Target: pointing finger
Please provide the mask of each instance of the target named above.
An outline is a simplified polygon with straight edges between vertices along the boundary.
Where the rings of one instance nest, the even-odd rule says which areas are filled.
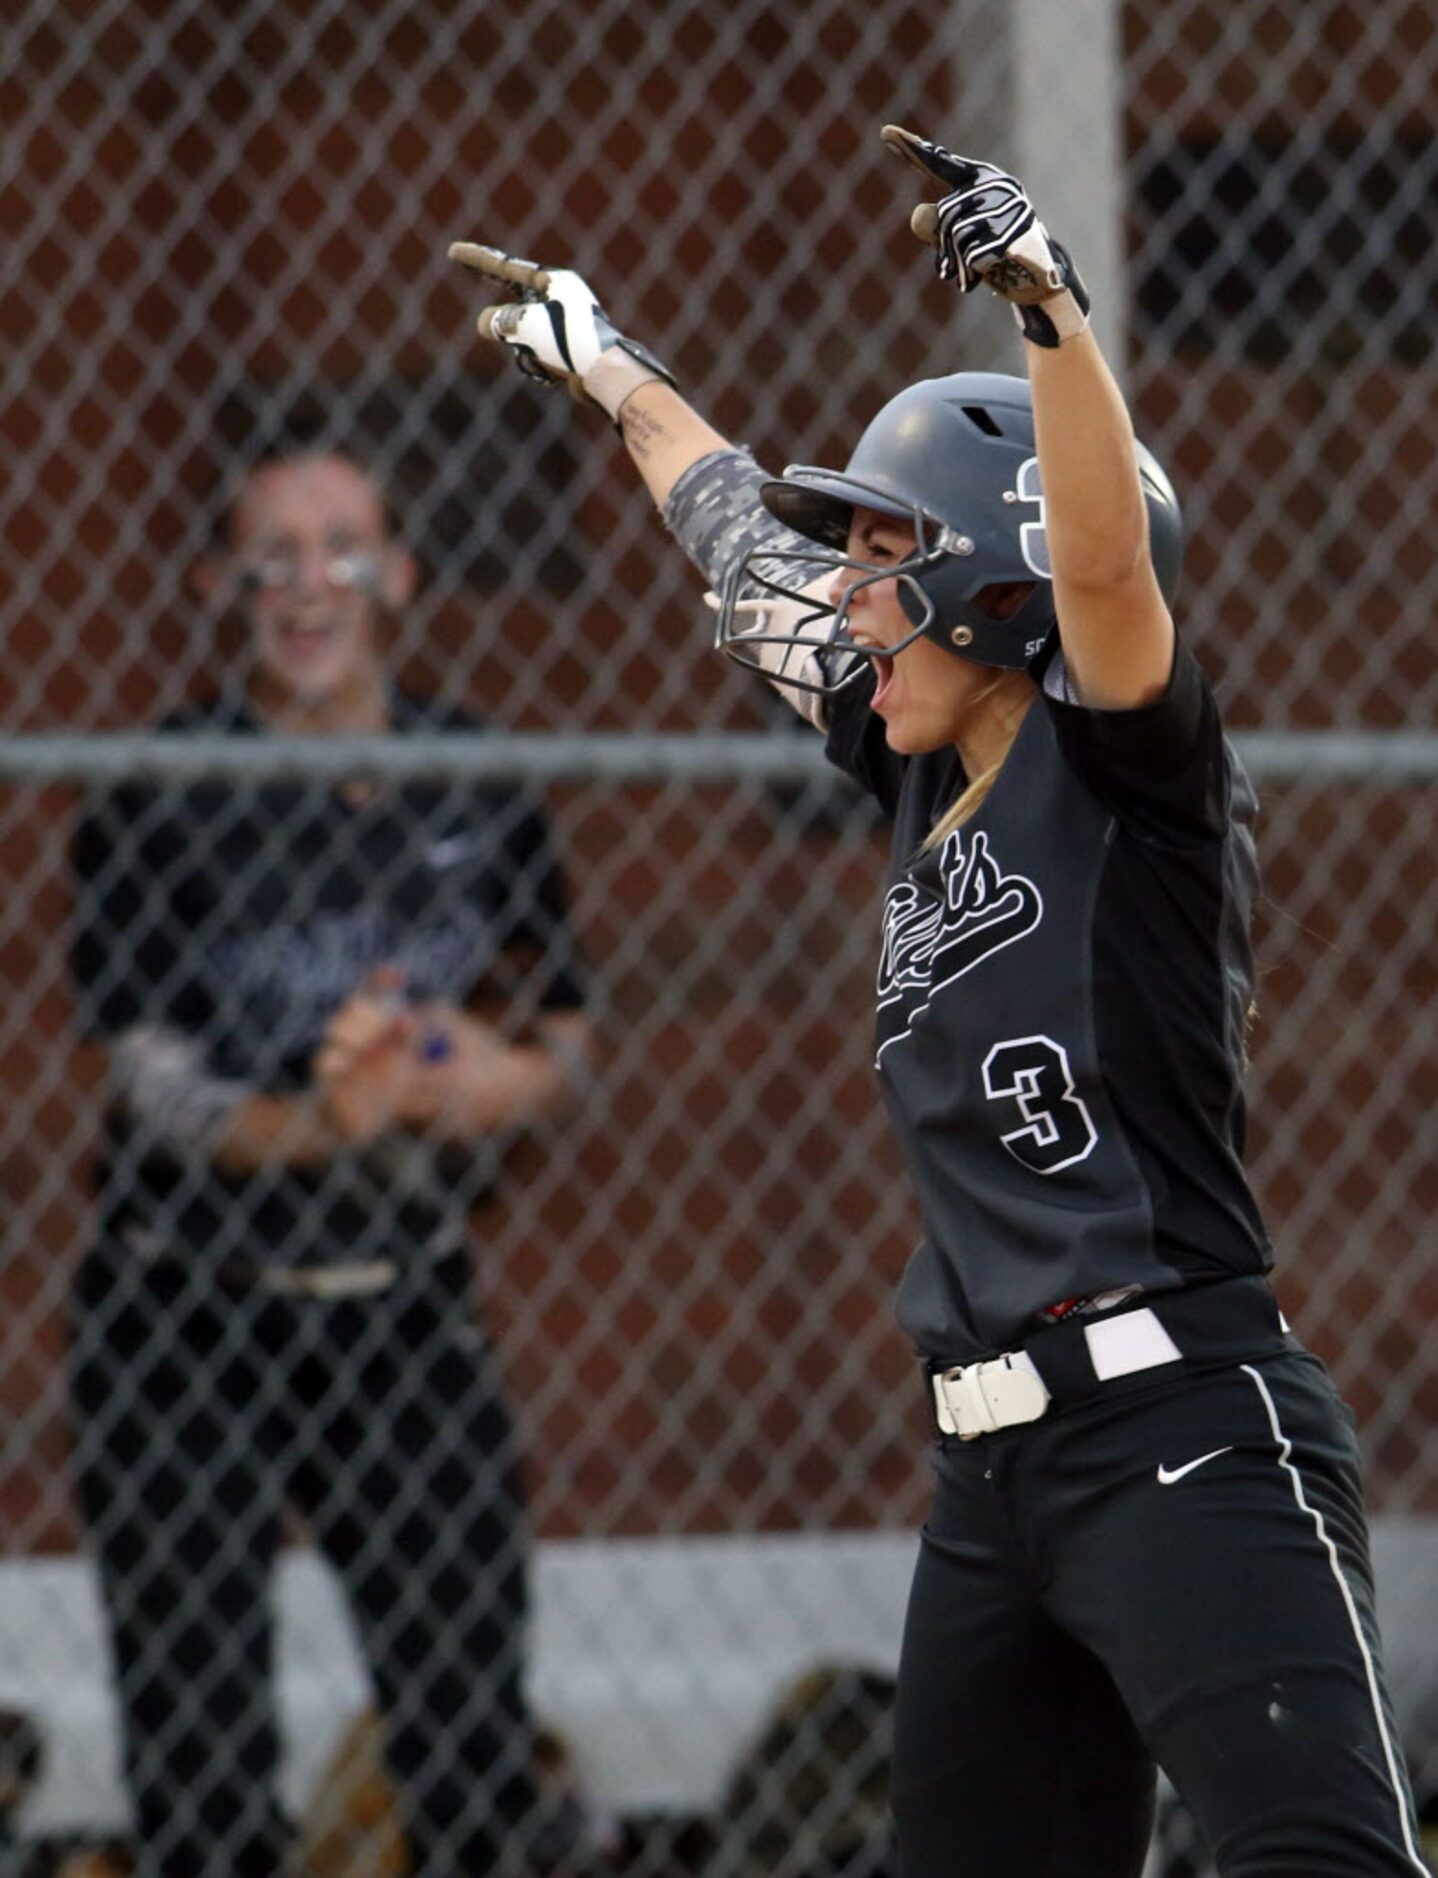
[[[979,179],[979,166],[969,159],[959,156],[939,145],[899,126],[885,125],[880,133],[884,145],[927,178],[940,184],[947,190],[968,186]]]
[[[550,284],[548,271],[535,263],[482,244],[464,241],[450,243],[447,253],[450,260],[525,292],[544,293]]]

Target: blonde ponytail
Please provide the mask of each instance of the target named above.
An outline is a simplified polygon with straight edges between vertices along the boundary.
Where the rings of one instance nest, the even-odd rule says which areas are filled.
[[[969,782],[959,797],[944,813],[927,834],[920,846],[921,854],[940,847],[950,834],[970,820],[985,800],[1002,767],[1002,758]]]
[[[969,821],[977,812],[989,794],[1003,766],[1023,718],[1037,696],[1036,689],[1027,675],[1005,671],[996,675],[991,684],[975,696],[969,708],[971,712],[977,711],[1003,691],[1014,689],[1017,703],[1003,726],[1003,747],[997,759],[967,782],[961,794],[943,813],[920,845],[920,854],[939,848],[949,835]],[[1016,677],[1022,681],[1022,692],[1013,683]]]

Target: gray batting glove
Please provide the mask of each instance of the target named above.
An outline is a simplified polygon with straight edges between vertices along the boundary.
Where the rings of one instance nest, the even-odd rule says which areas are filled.
[[[621,406],[641,385],[658,380],[673,386],[673,376],[644,347],[616,331],[583,278],[572,270],[549,269],[481,244],[457,241],[448,248],[448,258],[512,289],[517,299],[484,308],[478,317],[478,333],[509,348],[521,370],[544,384],[565,384],[580,401],[595,403],[617,422]]]
[[[880,134],[886,146],[947,192],[938,203],[922,203],[914,209],[910,223],[916,236],[936,249],[936,273],[966,294],[982,283],[1012,304],[1024,337],[1047,348],[1058,346],[1087,328],[1091,301],[1069,253],[1044,229],[1021,182],[993,165],[965,158],[898,126],[885,126]]]

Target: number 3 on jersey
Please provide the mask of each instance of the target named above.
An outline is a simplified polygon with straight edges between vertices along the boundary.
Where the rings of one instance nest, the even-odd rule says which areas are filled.
[[[1076,1093],[1065,1049],[1047,1036],[1034,1036],[997,1043],[983,1062],[984,1091],[990,1100],[1015,1102],[1023,1123],[1000,1136],[1004,1146],[1023,1164],[1041,1175],[1049,1175],[1086,1158],[1097,1142],[1097,1132],[1085,1103]]]

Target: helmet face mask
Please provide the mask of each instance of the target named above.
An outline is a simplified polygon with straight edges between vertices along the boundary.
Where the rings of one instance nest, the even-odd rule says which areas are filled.
[[[772,677],[777,675],[757,656],[760,647],[780,647],[800,653],[804,676],[784,674],[779,680],[789,688],[828,697],[850,688],[862,675],[869,657],[893,656],[932,631],[936,610],[922,583],[922,574],[945,553],[926,539],[935,529],[929,517],[914,515],[915,551],[898,564],[879,565],[836,552],[776,549],[762,545],[750,550],[730,571],[721,595],[715,645],[735,662]],[[885,580],[894,583],[912,629],[894,644],[880,648],[854,640],[847,629],[854,595]],[[835,575],[849,569],[859,577],[846,584],[838,604],[785,582],[782,569],[792,565],[807,585],[816,581],[816,568]],[[771,616],[779,602],[791,609],[797,600],[804,610],[782,630],[770,630]]]
[[[756,547],[734,568],[725,584],[716,643],[730,656],[753,666],[757,646],[804,648],[804,676],[774,673],[772,657],[762,661],[779,683],[826,695],[849,687],[865,668],[859,656],[892,656],[923,636],[954,656],[994,668],[1025,669],[1044,651],[1057,628],[1028,381],[994,374],[964,373],[911,386],[888,403],[870,423],[843,472],[795,465],[760,490],[769,513],[822,551]],[[1155,569],[1167,600],[1176,590],[1182,551],[1182,528],[1176,498],[1160,466],[1140,444],[1139,456]],[[852,595],[881,580],[894,580],[911,633],[884,649],[855,643],[846,628]],[[855,510],[871,510],[912,527],[916,546],[903,560],[882,566],[850,557],[848,542]],[[815,569],[855,572],[836,606],[800,589],[815,582]],[[788,618],[781,632],[768,617],[782,601]],[[755,631],[741,623],[745,614],[762,616]],[[793,564],[795,584],[784,585],[783,568]],[[793,620],[796,599],[804,610]]]

